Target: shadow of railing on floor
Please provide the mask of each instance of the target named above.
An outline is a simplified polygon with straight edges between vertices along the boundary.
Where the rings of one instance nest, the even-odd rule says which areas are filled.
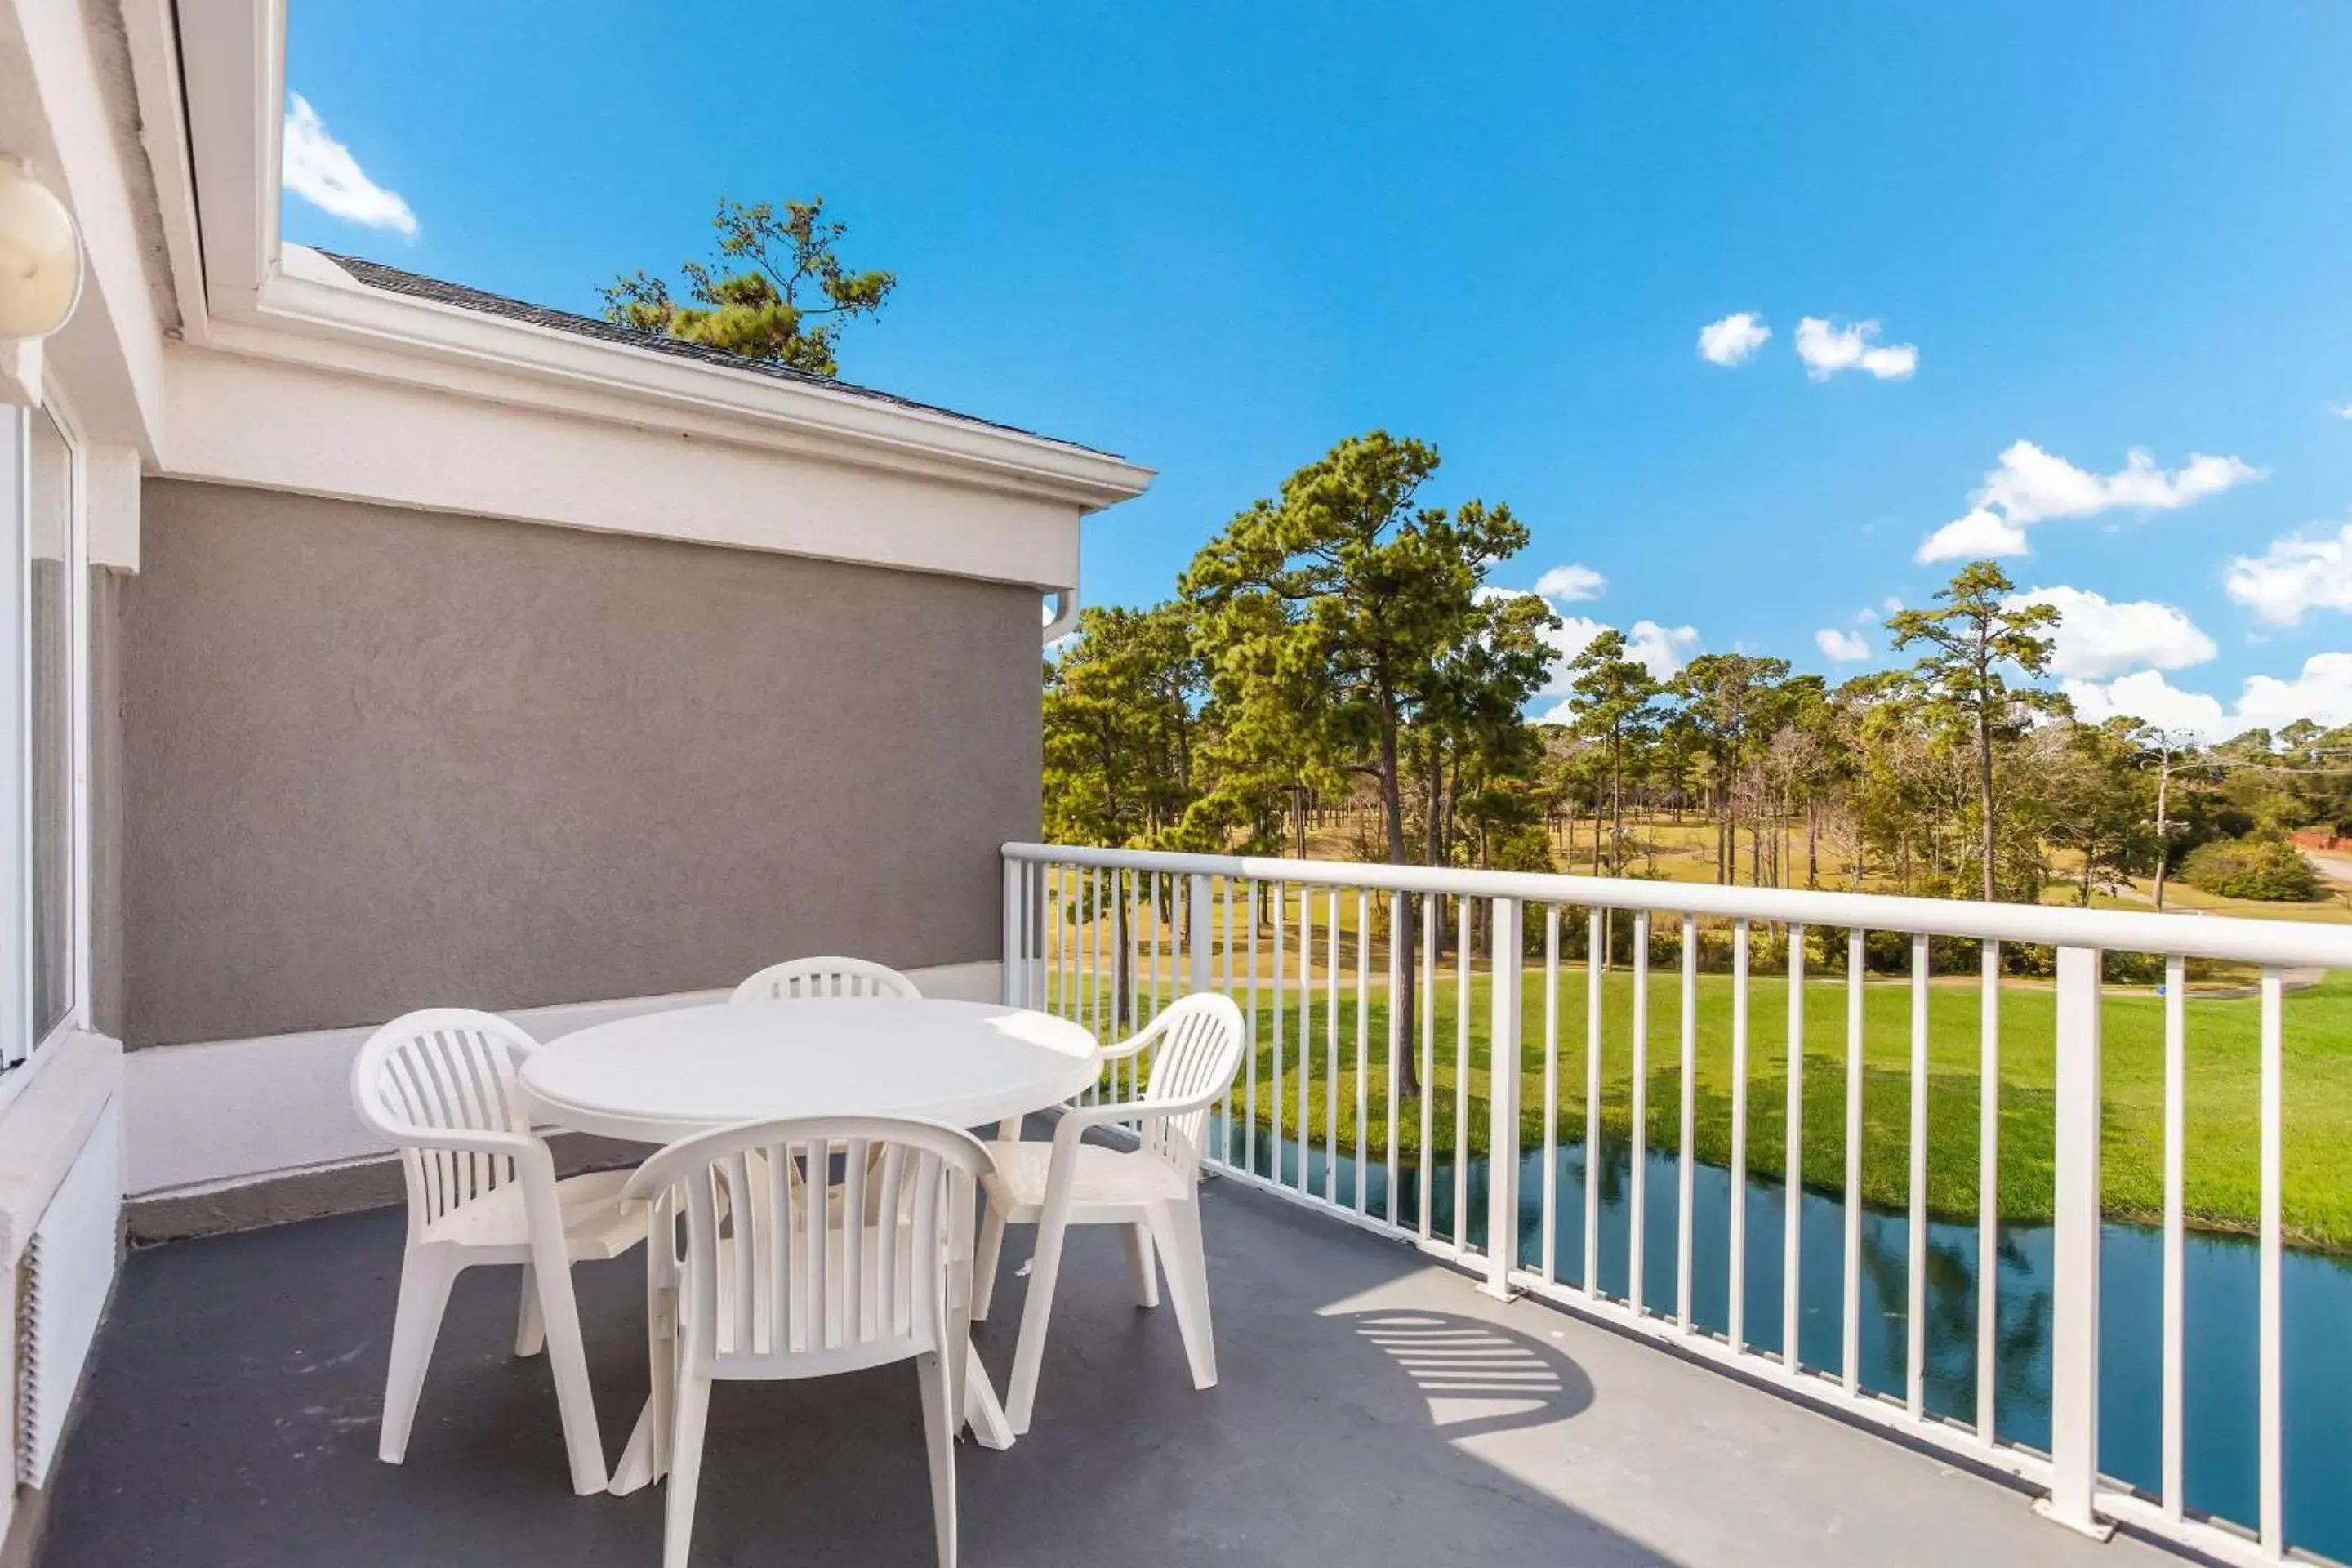
[[[1592,1405],[1591,1382],[1571,1359],[1552,1345],[1489,1321],[1449,1313],[1412,1310],[1376,1310],[1346,1314],[1344,1319],[1364,1342],[1381,1352],[1410,1381],[1429,1404],[1432,1421],[1450,1440],[1548,1426],[1573,1418]]]

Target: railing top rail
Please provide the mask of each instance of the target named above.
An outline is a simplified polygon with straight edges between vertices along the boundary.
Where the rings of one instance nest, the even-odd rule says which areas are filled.
[[[1005,859],[1409,892],[1506,898],[1589,907],[1696,915],[2226,960],[2255,963],[2352,969],[2352,925],[2044,906],[1538,873],[1242,856],[1195,854],[1009,842],[1001,847]]]

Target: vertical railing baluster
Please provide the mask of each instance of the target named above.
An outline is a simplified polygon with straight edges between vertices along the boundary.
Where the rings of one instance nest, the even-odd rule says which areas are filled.
[[[1419,1050],[1420,1085],[1418,1234],[1424,1243],[1433,1236],[1433,1113],[1435,939],[1432,917],[1434,895],[1423,894],[1418,928],[1421,950],[1422,981],[1420,990]]]
[[[1023,1006],[1033,1009],[1039,1007],[1042,1000],[1042,987],[1040,946],[1041,922],[1040,905],[1042,901],[1041,875],[1043,868],[1034,862],[1024,862],[1024,878],[1022,902]]]
[[[1080,879],[1079,868],[1074,865],[1061,868],[1062,907],[1057,912],[1057,930],[1063,951],[1065,1012],[1071,1021],[1076,1022],[1079,1016],[1078,922],[1083,911],[1083,899],[1076,890]]]
[[[1456,957],[1456,1046],[1454,1062],[1454,1245],[1457,1254],[1467,1252],[1469,1136],[1469,1102],[1472,991],[1470,923],[1471,900],[1466,895],[1457,899],[1454,933]]]
[[[1019,958],[1017,934],[1019,930],[1021,879],[1024,862],[1007,858],[1003,864],[1003,917],[1000,996],[1004,1006],[1019,1006],[1018,975]]]
[[[1603,975],[1602,960],[1605,911],[1596,909],[1589,912],[1588,922],[1583,1206],[1584,1210],[1582,1282],[1587,1298],[1598,1303],[1601,1295],[1600,1280],[1600,1192],[1601,1178],[1601,1107],[1602,1082]]]
[[[1633,1312],[1638,1317],[1647,1314],[1643,1278],[1646,1245],[1646,1159],[1649,911],[1635,910],[1633,921],[1632,1086],[1631,1173],[1629,1185],[1629,1298]]]
[[[1284,1080],[1286,976],[1284,940],[1287,894],[1286,883],[1270,883],[1272,944],[1271,957],[1273,1038],[1268,1085],[1270,1121],[1269,1139],[1271,1180],[1277,1185],[1283,1184],[1285,1103]]]
[[[1989,1447],[1996,1443],[1999,1373],[1999,1184],[2000,1050],[1999,1029],[2000,956],[1999,943],[1989,939],[1981,943],[1980,972],[1979,1147],[1977,1309],[1977,1424],[1979,1441]]]
[[[1295,1187],[1302,1196],[1309,1191],[1309,1164],[1311,1147],[1310,1094],[1313,1037],[1311,1006],[1314,990],[1311,973],[1314,949],[1313,917],[1313,887],[1303,884],[1299,889],[1297,1035],[1296,1133],[1297,1161]]]
[[[2100,952],[2091,948],[2061,945],[2056,952],[2056,1009],[2053,1251],[2051,1305],[2051,1492],[2042,1509],[2051,1519],[2086,1533],[2105,1530],[2093,1510],[2098,1479],[2100,1179],[2102,1124],[2101,1077]]]
[[[1214,907],[1207,875],[1195,872],[1184,877],[1184,919],[1182,933],[1186,962],[1186,990],[1198,994],[1213,990],[1213,931]]]
[[[1518,1259],[1519,1088],[1521,1075],[1523,907],[1518,899],[1495,898],[1489,901],[1490,975],[1489,1039],[1489,1186],[1486,1244],[1486,1293],[1505,1300],[1511,1296],[1510,1276]]]
[[[1748,1069],[1749,956],[1749,925],[1745,918],[1735,921],[1733,937],[1732,1121],[1730,1156],[1727,1303],[1727,1317],[1728,1342],[1735,1352],[1745,1348],[1744,1321],[1746,1258],[1748,1073]]]
[[[1926,1362],[1927,1242],[1929,937],[1918,931],[1912,937],[1908,1205],[1906,1244],[1906,1405],[1914,1420],[1924,1415]]]
[[[1094,977],[1089,988],[1094,1008],[1093,1030],[1098,1041],[1107,1044],[1116,1039],[1116,1011],[1111,993],[1116,984],[1116,959],[1108,944],[1112,925],[1108,916],[1107,879],[1104,870],[1098,867],[1094,873],[1093,945]]]
[[[1691,1333],[1693,1326],[1694,1221],[1696,1163],[1694,1159],[1696,1087],[1697,926],[1694,917],[1685,913],[1681,921],[1682,955],[1680,996],[1679,1116],[1677,1159],[1676,1322],[1682,1333]]]
[[[1163,1006],[1161,989],[1161,950],[1164,933],[1160,914],[1160,894],[1161,885],[1159,872],[1150,872],[1144,879],[1144,899],[1150,943],[1149,973],[1149,1006],[1142,1023],[1147,1024],[1158,1016]],[[1129,1058],[1129,1086],[1125,1098],[1130,1101],[1140,1097],[1140,1056]]]
[[[1546,906],[1545,1017],[1543,1089],[1544,1098],[1540,1221],[1540,1270],[1546,1285],[1557,1283],[1558,1171],[1559,979],[1560,915],[1558,904]]]
[[[1257,1145],[1258,1105],[1257,1029],[1259,1026],[1259,884],[1253,879],[1245,884],[1244,893],[1247,948],[1246,978],[1248,1049],[1244,1058],[1244,1170],[1256,1175],[1255,1152]]]
[[[1843,1250],[1842,1329],[1842,1381],[1849,1397],[1859,1394],[1860,1384],[1861,1240],[1864,1064],[1864,987],[1866,964],[1866,932],[1857,926],[1849,931],[1848,962],[1843,1211]]]
[[[1392,1227],[1399,1223],[1399,1175],[1398,1121],[1404,1107],[1399,1089],[1399,1069],[1403,1058],[1406,1020],[1402,1017],[1402,965],[1411,961],[1402,940],[1407,895],[1398,889],[1390,894],[1388,985],[1385,1016],[1387,1023],[1387,1069],[1385,1078],[1384,1124],[1386,1132],[1385,1190],[1386,1219]]]
[[[2274,1561],[2284,1556],[2282,1281],[2283,1259],[2283,984],[2279,968],[2265,965],[2261,974],[2258,1410],[2259,1530],[2263,1552]]]
[[[1356,1035],[1353,1157],[1355,1173],[1354,1207],[1360,1215],[1368,1213],[1370,1158],[1369,1139],[1369,940],[1371,930],[1370,889],[1358,889],[1358,911],[1356,1005]]]
[[[1335,886],[1328,890],[1327,910],[1329,928],[1327,944],[1326,1081],[1325,1085],[1326,1132],[1326,1164],[1323,1185],[1324,1202],[1338,1205],[1339,1049],[1340,1022],[1340,889]]]
[[[1803,1106],[1805,931],[1803,925],[1792,923],[1788,927],[1788,1009],[1786,1064],[1782,1310],[1782,1359],[1785,1371],[1793,1375],[1801,1369],[1801,1226],[1803,1194]]]
[[[2186,960],[2175,954],[2166,963],[2163,1139],[2163,1227],[2160,1451],[2161,1455],[2161,1499],[2167,1520],[2179,1523],[2185,1513],[2183,1458],[2185,1282],[2184,1187]]]

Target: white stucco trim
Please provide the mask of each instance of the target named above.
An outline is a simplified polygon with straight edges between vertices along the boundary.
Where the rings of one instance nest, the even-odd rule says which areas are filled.
[[[123,1058],[127,1194],[133,1198],[191,1194],[221,1190],[303,1171],[328,1169],[383,1157],[384,1148],[361,1125],[350,1106],[350,1065],[373,1026],[142,1049]],[[719,990],[517,1010],[508,1016],[543,1041],[612,1019],[722,1000],[727,993]],[[1001,964],[990,961],[910,970],[909,974],[928,996],[989,1001],[999,999]]]
[[[21,64],[0,58],[0,152],[29,159],[38,178],[68,204],[81,232],[87,270],[82,294],[71,319],[44,345],[52,374],[73,386],[77,411],[89,437],[154,451],[164,398],[162,331],[141,258],[143,250],[130,180],[119,156],[113,121],[79,5],[26,0],[0,0],[22,41]]]
[[[92,444],[83,452],[83,496],[88,563],[120,572],[136,573],[139,565],[142,468],[140,454],[131,447]]]
[[[171,353],[172,477],[448,512],[796,554],[1055,589],[1076,582],[1082,511],[1075,503],[959,484],[914,468],[892,471],[541,409],[488,404],[445,390],[178,345]]]
[[[107,1103],[121,1094],[124,1081],[121,1047],[112,1039],[79,1029],[68,1029],[9,1075],[13,1093],[0,1107],[0,1276],[13,1268],[26,1237],[80,1152]]]

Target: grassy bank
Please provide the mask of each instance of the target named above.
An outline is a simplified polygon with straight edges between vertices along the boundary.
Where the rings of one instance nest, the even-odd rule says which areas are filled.
[[[2284,1218],[2290,1237],[2302,1243],[2352,1249],[2352,976],[2335,976],[2284,1001]],[[2191,1223],[2207,1228],[2250,1230],[2258,1210],[2258,1001],[2192,997],[2188,1004],[2186,1205]],[[2110,1216],[2151,1222],[2161,1215],[2163,1003],[2150,993],[2115,992],[2104,1003],[2104,1189]],[[2000,1210],[2008,1219],[2047,1220],[2053,1193],[2054,994],[2044,984],[2010,983],[2001,994]],[[1930,1209],[1941,1218],[1973,1219],[1978,1207],[1979,992],[1973,979],[1930,986],[1927,1175]],[[1875,980],[1865,985],[1864,1188],[1870,1202],[1899,1206],[1908,1200],[1909,984]],[[1819,1191],[1843,1190],[1847,1049],[1843,980],[1810,981],[1804,994],[1802,1180]],[[1749,982],[1748,1167],[1760,1175],[1786,1174],[1787,980],[1761,975]],[[1731,983],[1727,975],[1697,978],[1694,1151],[1702,1161],[1728,1163],[1732,1117]],[[1650,1147],[1673,1152],[1680,1139],[1680,975],[1652,975],[1648,1030]],[[1632,975],[1620,971],[1603,976],[1601,1118],[1608,1136],[1631,1137]],[[1580,1138],[1584,1122],[1585,978],[1580,971],[1561,973],[1557,1106],[1563,1143]],[[1542,1140],[1546,1000],[1539,973],[1526,981],[1521,1070],[1522,1149]],[[1433,1153],[1451,1155],[1458,983],[1448,977],[1437,985]],[[1368,1148],[1379,1159],[1387,1150],[1386,1000],[1377,986],[1361,999],[1370,1042]],[[1472,1152],[1486,1145],[1488,979],[1470,980]],[[1358,996],[1344,984],[1339,997],[1341,1150],[1352,1152]],[[1319,1146],[1325,1134],[1327,1003],[1320,985],[1308,1016],[1310,1131]],[[1269,986],[1260,989],[1257,1024],[1260,1123],[1267,1122],[1275,1023]],[[1293,1131],[1300,1030],[1295,991],[1284,1014],[1285,1131]],[[1419,1111],[1408,1104],[1397,1131],[1404,1158],[1416,1158]]]

